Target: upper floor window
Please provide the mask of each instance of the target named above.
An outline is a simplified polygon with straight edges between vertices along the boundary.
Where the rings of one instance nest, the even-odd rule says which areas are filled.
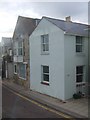
[[[14,49],[14,55],[17,55],[16,49]]]
[[[18,45],[18,55],[23,55],[23,42],[19,42]]]
[[[41,48],[42,52],[48,52],[49,50],[49,35],[47,34],[45,35],[41,35]]]
[[[15,56],[18,55],[17,52],[18,47],[18,43],[16,42],[14,42],[14,51],[13,51]]]
[[[76,36],[76,52],[80,52],[78,53],[83,52],[83,41],[82,36]]]

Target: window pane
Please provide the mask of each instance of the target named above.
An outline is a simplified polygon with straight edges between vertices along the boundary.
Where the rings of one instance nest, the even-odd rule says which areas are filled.
[[[22,42],[19,42],[18,45],[18,47],[22,47]]]
[[[23,53],[22,48],[19,48],[18,51],[18,55],[23,55]]]
[[[76,52],[82,52],[82,45],[76,45]]]
[[[45,50],[45,44],[42,44],[43,50],[44,52]]]
[[[43,66],[43,73],[49,73],[49,66]]]
[[[19,76],[23,78],[26,78],[26,68],[25,70],[26,65],[24,64],[20,64],[19,67]]]
[[[16,71],[16,64],[15,66],[15,73]]]
[[[83,74],[83,66],[78,66],[76,69],[76,74]]]
[[[41,38],[42,43],[44,43],[44,35],[42,35]]]
[[[76,36],[76,43],[82,44],[82,37],[80,36]]]
[[[18,66],[14,65],[14,70],[15,74],[17,71],[17,67]]]
[[[16,55],[16,49],[14,49],[14,55]]]
[[[49,45],[47,43],[45,46],[45,51],[49,51]]]
[[[43,76],[43,80],[49,82],[49,75],[44,74]]]
[[[48,35],[42,35],[41,37],[42,43],[48,43]]]
[[[82,82],[83,80],[83,75],[77,75],[76,83],[77,82]]]
[[[48,35],[45,35],[45,43],[48,43]]]
[[[43,52],[44,50],[44,52],[49,50],[49,40],[48,35],[42,35],[41,38],[42,50]]]

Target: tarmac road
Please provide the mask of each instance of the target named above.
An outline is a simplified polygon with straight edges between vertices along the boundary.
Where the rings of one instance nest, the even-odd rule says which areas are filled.
[[[16,94],[11,90],[8,88],[4,86],[2,88],[2,118],[63,118],[63,117],[51,111],[50,112],[48,108],[46,109],[42,106],[38,105],[38,103],[36,104],[33,103],[35,102],[31,102],[26,99],[25,98],[20,96],[21,95]]]

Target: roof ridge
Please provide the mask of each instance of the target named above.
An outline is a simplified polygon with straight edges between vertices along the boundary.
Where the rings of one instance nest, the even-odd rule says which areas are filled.
[[[61,19],[55,18],[53,18],[44,16],[41,18],[46,18],[56,20],[65,22],[66,21]]]
[[[66,21],[61,19],[48,17],[46,16],[41,17],[44,18],[55,20],[66,22],[68,21]],[[77,24],[84,25],[88,26],[88,24],[76,22],[70,21],[70,23]]]
[[[18,18],[22,18],[29,19],[37,19],[39,18],[35,18],[23,16],[18,16]]]

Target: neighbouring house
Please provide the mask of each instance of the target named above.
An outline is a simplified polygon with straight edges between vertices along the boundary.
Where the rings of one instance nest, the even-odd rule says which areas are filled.
[[[89,65],[88,70],[88,84],[89,82],[88,89],[88,93],[90,98],[90,0],[88,3],[88,25],[89,23],[88,27],[88,31],[87,29],[89,38],[88,41],[88,67]]]
[[[82,92],[84,96],[84,94],[87,94],[87,85],[88,79],[87,81],[88,71],[88,32],[84,29],[87,29],[88,25],[72,22],[70,17],[66,17],[66,20],[62,20],[46,17],[42,17],[42,18],[38,25],[33,32],[29,38],[30,46],[30,86],[31,90],[34,90],[44,94],[46,94],[62,100],[66,100],[72,98],[74,93]]]
[[[89,64],[88,71],[88,82],[89,84],[88,89],[88,93],[90,97],[90,26],[89,24],[88,31],[88,37],[89,35],[88,39],[89,37],[88,42],[88,59],[89,57],[88,62],[88,66]]]
[[[29,88],[30,83],[29,79],[30,81],[30,70],[29,59],[30,61],[29,54],[29,37],[37,25],[40,20],[38,19],[29,18],[25,17],[19,16],[17,21],[13,36],[13,46],[14,54],[13,58],[14,62],[14,81],[19,84],[25,86],[23,87]]]
[[[0,44],[0,58],[2,58],[2,52],[1,41]]]
[[[1,41],[0,43],[0,78],[2,77],[2,52],[1,51],[2,51],[1,47],[2,49],[1,45]]]
[[[8,79],[13,78],[13,55],[12,57],[13,53],[12,55],[13,47],[12,43],[13,44],[12,42],[12,38],[6,37],[2,37],[1,45],[2,49],[1,47],[2,55],[2,78],[10,78]]]

